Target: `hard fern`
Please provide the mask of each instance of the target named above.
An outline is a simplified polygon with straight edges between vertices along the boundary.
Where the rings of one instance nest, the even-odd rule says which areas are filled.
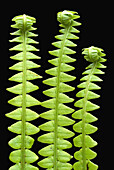
[[[41,58],[30,52],[31,51],[39,51],[33,46],[29,44],[33,43],[31,44],[35,44],[39,43],[29,37],[33,37],[38,36],[30,31],[32,31],[36,29],[32,26],[35,21],[36,23],[35,18],[27,16],[28,15],[21,15],[14,18],[13,17],[13,21],[15,21],[15,25],[10,26],[17,29],[19,29],[10,35],[12,35],[18,36],[9,42],[16,42],[20,43],[9,50],[14,51],[18,51],[20,52],[10,58],[12,59],[20,61],[13,66],[9,69],[19,71],[21,71],[10,78],[9,79],[10,81],[14,81],[19,83],[20,84],[14,86],[14,87],[7,88],[7,90],[15,94],[19,95],[8,101],[9,104],[19,107],[17,109],[11,112],[6,114],[6,116],[13,119],[17,120],[19,121],[15,123],[9,127],[7,128],[12,132],[17,134],[19,135],[9,141],[9,145],[16,150],[12,152],[11,153],[9,158],[13,163],[17,163],[16,164],[8,169],[13,170],[26,170],[24,169],[31,170],[38,170],[38,168],[30,164],[31,163],[32,163],[38,159],[38,156],[33,152],[29,150],[32,146],[34,142],[33,138],[29,136],[35,134],[39,132],[39,128],[38,128],[27,121],[31,121],[39,117],[39,115],[35,112],[27,108],[33,106],[41,104],[40,103],[40,102],[28,94],[29,93],[33,91],[38,89],[38,86],[32,84],[29,80],[33,80],[42,77],[31,71],[29,70],[35,68],[41,67],[40,66],[29,60],[32,59],[37,59]]]
[[[78,37],[72,33],[79,33],[79,31],[73,26],[78,26],[81,24],[80,23],[73,20],[79,18],[79,16],[76,12],[70,11],[62,11],[64,12],[59,12],[57,16],[59,22],[61,23],[60,26],[64,28],[59,31],[63,34],[55,36],[56,39],[60,40],[52,44],[59,49],[51,51],[49,53],[54,56],[59,57],[49,60],[49,62],[56,67],[54,67],[46,71],[47,74],[54,76],[54,77],[48,79],[43,81],[43,83],[54,87],[49,89],[45,91],[44,90],[44,94],[52,98],[42,103],[42,106],[51,109],[46,112],[41,114],[40,117],[44,118],[51,121],[49,121],[39,126],[41,130],[49,132],[49,133],[43,135],[38,138],[39,142],[50,144],[39,151],[39,154],[48,158],[46,158],[42,160],[38,163],[39,165],[40,166],[49,170],[68,170],[72,169],[72,165],[70,163],[66,163],[73,157],[71,155],[64,151],[63,150],[63,149],[67,149],[72,147],[72,144],[68,141],[64,139],[66,139],[71,137],[75,134],[73,132],[63,127],[64,126],[68,126],[73,124],[74,122],[73,120],[63,115],[71,114],[74,110],[62,103],[66,103],[73,102],[74,99],[73,99],[69,97],[65,94],[63,93],[69,92],[74,90],[74,87],[70,87],[72,86],[66,84],[66,82],[72,81],[76,78],[75,77],[65,73],[74,69],[75,68],[67,64],[65,64],[76,61],[67,55],[76,53],[71,49],[67,47],[75,47],[76,45],[70,40],[68,39],[78,39]]]
[[[73,113],[72,117],[76,119],[82,120],[80,121],[73,126],[74,131],[79,133],[81,134],[74,138],[74,145],[81,148],[79,151],[75,152],[74,156],[76,160],[78,160],[79,161],[75,163],[73,167],[76,170],[97,170],[98,168],[98,166],[90,161],[90,160],[95,158],[97,154],[90,149],[91,148],[97,145],[97,142],[92,139],[89,135],[97,131],[97,127],[94,126],[89,123],[91,123],[97,120],[97,118],[88,112],[91,111],[93,111],[99,108],[99,106],[89,101],[92,99],[94,99],[100,97],[100,95],[99,95],[94,92],[91,91],[93,90],[97,90],[101,88],[93,82],[98,82],[102,81],[99,77],[94,74],[103,74],[105,73],[101,71],[100,68],[104,68],[106,67],[102,64],[101,63],[106,61],[107,60],[102,57],[106,55],[101,51],[103,51],[102,49],[95,47],[92,46],[92,47],[84,49],[85,50],[81,53],[85,55],[85,59],[90,62],[92,62],[92,64],[91,64],[86,68],[87,70],[83,73],[84,77],[81,79],[82,83],[78,85],[78,88],[83,88],[83,90],[79,91],[76,96],[83,99],[80,99],[74,104],[75,106],[80,108],[79,110],[74,113]]]

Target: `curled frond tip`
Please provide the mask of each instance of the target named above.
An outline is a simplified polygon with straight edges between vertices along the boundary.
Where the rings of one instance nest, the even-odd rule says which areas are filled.
[[[28,29],[34,24],[32,23],[36,23],[36,19],[33,17],[23,14],[24,15],[20,15],[13,18],[12,21],[16,22],[15,23],[15,25],[12,25],[12,27],[20,29],[23,29],[23,27],[27,27],[25,28]]]
[[[82,52],[82,54],[86,55],[84,57],[87,61],[91,62],[95,62],[100,60],[101,57],[105,56],[104,52],[103,54],[103,49],[96,47],[92,46],[88,48],[84,48]]]
[[[75,15],[79,13],[72,11],[65,10],[61,12],[58,12],[57,15],[57,19],[60,23],[64,25],[68,25],[71,24],[72,20],[80,17],[78,16],[80,15]]]

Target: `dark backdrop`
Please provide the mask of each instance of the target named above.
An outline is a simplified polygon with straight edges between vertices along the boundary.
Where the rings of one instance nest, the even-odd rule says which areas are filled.
[[[37,22],[33,25],[38,28],[36,32],[40,35],[36,40],[39,41],[39,45],[37,47],[41,50],[37,54],[41,56],[41,60],[36,60],[37,63],[41,64],[41,68],[34,70],[38,73],[43,76],[43,79],[47,79],[49,76],[45,73],[44,69],[48,69],[52,66],[47,62],[51,57],[48,52],[50,50],[56,49],[50,44],[55,41],[54,36],[59,33],[59,27],[56,18],[56,13],[65,9],[77,11],[81,17],[81,18],[77,20],[83,24],[78,29],[81,31],[79,35],[80,39],[74,42],[78,44],[76,48],[77,54],[73,56],[78,60],[75,63],[71,64],[77,68],[71,73],[78,78],[70,84],[75,87],[79,84],[79,82],[81,75],[85,68],[88,64],[83,58],[81,54],[82,48],[88,47],[92,45],[98,47],[103,48],[107,56],[105,57],[109,60],[104,64],[108,66],[105,70],[106,74],[101,76],[104,81],[101,83],[102,89],[98,92],[102,97],[94,102],[99,104],[101,108],[95,113],[99,120],[93,124],[100,128],[96,133],[91,136],[100,144],[96,147],[92,149],[98,153],[98,155],[93,162],[99,165],[100,169],[102,170],[104,166],[104,160],[109,168],[111,161],[111,153],[112,149],[113,125],[112,119],[113,113],[113,78],[113,47],[113,35],[112,31],[113,27],[113,16],[112,5],[102,1],[73,1],[75,0],[67,1],[34,1],[11,1],[7,3],[6,1],[2,2],[0,9],[0,58],[1,56],[0,65],[0,118],[0,154],[1,170],[7,170],[12,164],[9,160],[8,156],[13,149],[8,146],[8,141],[16,135],[7,130],[7,127],[16,121],[8,119],[4,114],[11,111],[16,108],[6,102],[16,95],[10,93],[6,91],[6,88],[13,86],[13,82],[9,82],[8,78],[12,76],[15,72],[7,69],[16,62],[11,60],[10,58],[11,52],[8,50],[14,45],[7,40],[12,39],[10,33],[14,31],[10,26],[12,23],[12,18],[18,15],[25,14],[35,17]],[[42,85],[41,82],[43,80],[33,81],[38,84],[40,88],[38,91],[33,93],[33,96],[42,101],[46,100],[48,98],[46,96],[42,95],[42,91],[48,88],[46,85]],[[32,150],[36,153],[42,147],[45,145],[39,144],[35,140],[35,143]],[[46,121],[38,118],[37,120],[32,122],[37,126]],[[33,107],[39,114],[45,111],[45,109],[41,107]],[[78,91],[77,87],[76,90],[69,94],[72,97],[76,100],[75,95]],[[35,135],[34,134],[34,138],[37,139],[38,135],[42,135],[42,131]],[[68,152],[73,154],[73,148]],[[73,164],[74,159],[70,160]],[[73,104],[69,105],[74,108]],[[104,136],[105,138],[105,146],[104,143]],[[40,156],[39,160],[42,158]],[[106,157],[107,161],[105,161]]]

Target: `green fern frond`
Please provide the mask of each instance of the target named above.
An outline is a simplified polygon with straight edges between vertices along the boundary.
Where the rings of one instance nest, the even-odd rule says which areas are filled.
[[[78,39],[78,37],[73,33],[79,33],[79,31],[73,26],[79,26],[80,24],[81,23],[75,21],[74,19],[80,18],[79,17],[76,12],[70,11],[62,11],[64,12],[59,12],[57,16],[58,21],[62,24],[59,25],[63,28],[60,31],[61,34],[54,37],[59,40],[59,41],[52,43],[54,46],[58,48],[58,49],[49,52],[49,53],[58,58],[56,58],[49,60],[49,64],[50,63],[56,67],[54,67],[48,70],[46,70],[46,73],[53,76],[53,77],[43,81],[43,83],[54,87],[44,91],[44,94],[52,98],[42,103],[42,106],[51,109],[46,112],[41,114],[40,117],[41,117],[50,121],[43,124],[39,127],[41,130],[49,132],[43,135],[38,138],[39,142],[50,144],[39,151],[39,154],[48,158],[46,158],[42,160],[37,164],[43,168],[57,170],[68,170],[72,169],[72,165],[68,162],[72,157],[71,155],[64,151],[63,150],[63,149],[67,149],[72,147],[72,145],[69,141],[65,140],[74,136],[73,132],[65,128],[64,126],[68,126],[74,124],[74,121],[66,116],[63,116],[71,113],[75,110],[65,105],[65,103],[73,102],[75,100],[63,93],[69,92],[74,90],[74,87],[71,86],[65,83],[68,82],[72,81],[76,78],[66,73],[64,73],[75,69],[73,67],[66,63],[74,62],[76,60],[70,57],[69,58],[69,54],[76,54],[74,53],[76,52],[68,47],[73,47],[77,46],[70,40],[74,39]]]
[[[20,83],[12,87],[6,89],[8,90],[8,91],[19,95],[8,101],[9,104],[19,107],[17,109],[11,112],[6,114],[6,116],[13,119],[17,120],[19,121],[15,123],[9,127],[7,128],[12,132],[17,134],[19,135],[9,141],[9,145],[16,150],[10,153],[9,159],[16,164],[8,169],[12,170],[26,170],[24,169],[31,170],[38,170],[38,168],[30,164],[34,162],[38,159],[38,157],[35,153],[30,150],[34,142],[34,139],[28,135],[33,135],[39,132],[39,128],[35,126],[28,122],[38,118],[40,116],[35,112],[28,108],[32,106],[38,105],[41,103],[30,95],[27,93],[33,92],[33,91],[38,89],[38,86],[32,84],[29,80],[33,80],[42,77],[30,70],[31,69],[40,67],[40,66],[29,60],[32,59],[37,59],[41,58],[37,56],[30,51],[39,51],[31,44],[35,44],[39,43],[30,38],[33,37],[38,36],[30,31],[36,30],[35,29],[35,28],[31,26],[36,22],[35,18],[28,16],[24,14],[16,17],[11,21],[15,21],[15,25],[10,26],[17,29],[19,29],[13,33],[11,33],[11,35],[15,35],[17,37],[10,41],[11,42],[15,42],[20,43],[9,50],[11,50],[11,51],[15,50],[20,52],[11,57],[11,59],[18,60],[20,61],[13,66],[9,69],[18,71],[20,72],[16,74],[10,78],[9,79],[10,81],[14,81]]]
[[[104,72],[100,70],[100,68],[104,68],[106,67],[102,64],[101,63],[106,61],[107,60],[102,57],[106,55],[102,52],[103,50],[101,49],[93,46],[89,48],[85,48],[82,53],[82,54],[86,55],[84,57],[87,61],[92,62],[86,69],[87,70],[83,73],[84,77],[81,79],[82,83],[78,85],[78,88],[83,88],[83,90],[79,91],[76,96],[80,98],[74,105],[80,109],[73,113],[72,117],[76,119],[77,119],[81,120],[73,126],[74,131],[81,134],[74,138],[74,145],[77,147],[81,148],[79,151],[75,152],[74,156],[76,160],[79,160],[74,164],[73,168],[76,170],[97,170],[98,168],[98,166],[90,161],[93,159],[98,155],[89,148],[91,148],[97,145],[97,142],[92,139],[89,135],[97,131],[97,127],[94,126],[89,123],[91,123],[97,120],[97,118],[88,112],[98,109],[99,109],[99,106],[95,104],[90,101],[91,99],[95,99],[101,96],[91,91],[100,89],[100,87],[94,83],[102,81],[96,74],[104,74]]]

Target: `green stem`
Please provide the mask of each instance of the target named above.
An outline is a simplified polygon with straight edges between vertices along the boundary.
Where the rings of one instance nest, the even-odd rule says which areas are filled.
[[[58,123],[58,110],[59,100],[58,102],[59,98],[59,89],[60,79],[61,61],[63,53],[63,50],[65,45],[65,41],[67,37],[69,31],[69,27],[65,29],[65,33],[64,38],[61,44],[61,48],[59,56],[59,60],[58,71],[57,80],[56,95],[56,100],[55,115],[55,121],[54,136],[54,170],[57,170],[57,159],[58,161],[57,154],[57,141],[58,135],[57,137]]]
[[[22,127],[21,142],[21,169],[24,170],[25,170],[25,138],[26,122],[26,17],[24,14],[23,19],[23,28],[22,32],[23,30],[23,36],[22,34],[23,38],[23,70],[22,85]]]
[[[86,116],[86,111],[87,99],[89,87],[90,81],[91,83],[91,78],[93,74],[96,64],[97,63],[93,63],[93,65],[91,69],[91,73],[89,74],[87,82],[86,81],[87,85],[85,91],[84,101],[83,105],[82,120],[82,154],[83,166],[83,170],[87,170],[86,161],[86,153],[85,138],[86,134],[85,130]]]

